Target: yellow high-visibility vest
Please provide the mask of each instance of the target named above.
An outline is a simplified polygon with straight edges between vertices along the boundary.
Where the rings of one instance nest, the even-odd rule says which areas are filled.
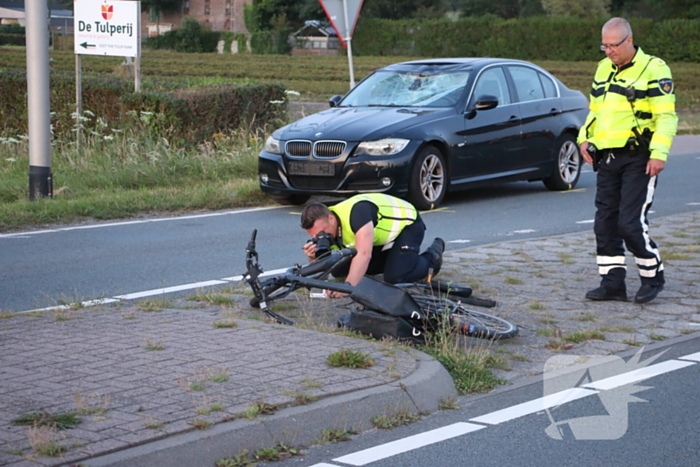
[[[363,201],[369,201],[378,206],[378,223],[374,228],[374,237],[373,246],[386,245],[393,242],[405,227],[413,223],[417,217],[417,210],[413,205],[401,199],[389,195],[377,193],[356,195],[328,209],[333,212],[340,218],[342,242],[345,247],[353,247],[355,243],[355,233],[351,230],[350,217],[353,206],[357,203]]]
[[[637,48],[636,54],[629,64],[619,67],[608,58],[599,62],[590,93],[590,112],[578,136],[579,144],[585,141],[592,143],[599,149],[625,148],[630,137],[634,137],[633,126],[641,134],[645,128],[649,128],[653,133],[650,146],[651,158],[665,161],[677,130],[678,119],[675,110],[675,89],[670,69],[663,60],[644,53],[641,48]],[[634,95],[633,103],[627,98]]]

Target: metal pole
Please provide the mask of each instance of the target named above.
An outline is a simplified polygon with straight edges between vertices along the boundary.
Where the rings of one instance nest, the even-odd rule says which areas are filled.
[[[48,14],[47,0],[33,0],[25,2],[26,20],[27,78],[28,110],[29,160],[29,199],[33,201],[41,197],[52,197],[53,193],[51,166],[50,94],[49,75],[49,36],[47,20]]]
[[[138,93],[141,91],[141,75],[140,56],[136,56],[134,62],[134,74],[135,92]]]
[[[75,71],[76,75],[76,110],[75,114],[76,126],[76,146],[78,154],[80,155],[81,148],[82,134],[82,69],[81,55],[76,53]]]
[[[345,25],[346,31],[346,36],[345,40],[347,45],[349,68],[350,72],[350,89],[354,89],[355,85],[354,73],[352,56],[351,33],[348,18],[347,1],[343,0],[344,18]]]

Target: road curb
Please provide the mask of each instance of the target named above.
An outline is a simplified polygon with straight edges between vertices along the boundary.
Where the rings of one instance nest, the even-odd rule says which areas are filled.
[[[211,467],[220,459],[237,455],[246,450],[250,453],[281,442],[291,447],[308,446],[321,437],[321,430],[330,428],[363,431],[373,428],[371,419],[381,415],[391,415],[402,411],[425,414],[436,411],[441,402],[458,396],[453,380],[441,364],[431,356],[415,350],[410,350],[411,355],[418,361],[416,370],[405,378],[392,383],[326,398],[308,405],[288,408],[255,421],[243,419],[215,425],[206,431],[193,431],[83,461],[81,465],[92,467],[179,467],[185,465],[189,467]]]

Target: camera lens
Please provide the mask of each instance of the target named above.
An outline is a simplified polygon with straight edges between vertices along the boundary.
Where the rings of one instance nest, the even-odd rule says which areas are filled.
[[[330,234],[324,232],[320,232],[312,239],[317,246],[315,254],[315,257],[318,258],[330,252],[332,241]]]

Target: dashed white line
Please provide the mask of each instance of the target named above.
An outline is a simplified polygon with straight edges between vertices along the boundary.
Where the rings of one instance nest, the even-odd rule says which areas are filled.
[[[700,362],[700,352],[696,352],[698,353],[690,354],[685,356],[679,357],[678,358],[682,360],[689,360],[697,362]]]
[[[509,232],[507,235],[520,234],[522,234],[533,233],[537,231],[533,229],[523,229],[521,230],[517,230]]]
[[[451,240],[446,243],[459,243],[457,244],[467,243],[471,242],[471,240],[463,239],[459,239],[455,240]]]
[[[598,393],[597,391],[579,388],[570,388],[570,389],[539,398],[478,417],[470,419],[470,421],[492,425],[498,424],[547,409],[561,405],[572,401]]]
[[[259,211],[275,209],[280,209],[282,206],[272,206],[268,207],[253,208],[233,211],[218,212],[194,215],[174,217],[160,218],[137,220],[99,224],[83,225],[52,229],[4,234],[0,234],[0,238],[16,237],[23,238],[27,238],[28,236],[49,233],[53,233],[66,231],[92,229],[139,224],[157,222],[185,220],[240,214]]]
[[[585,224],[594,223],[594,219],[589,219],[587,220],[577,221],[574,223],[579,224]]]
[[[635,370],[583,385],[584,387],[593,389],[606,390],[633,383],[669,372],[677,370],[695,364],[694,362],[687,362],[674,360],[664,362]]]
[[[485,426],[462,422],[461,422],[401,439],[334,459],[332,460],[356,466],[361,466],[399,454],[413,450],[472,432],[485,428]]]

